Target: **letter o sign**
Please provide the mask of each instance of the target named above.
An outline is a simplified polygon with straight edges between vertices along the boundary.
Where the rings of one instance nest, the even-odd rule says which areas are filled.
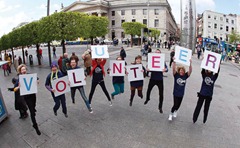
[[[56,89],[58,92],[62,92],[66,89],[66,85],[68,85],[63,81],[59,81],[58,83],[57,81],[56,88]],[[63,84],[63,88],[62,86]],[[59,87],[59,85],[60,85],[60,86]]]

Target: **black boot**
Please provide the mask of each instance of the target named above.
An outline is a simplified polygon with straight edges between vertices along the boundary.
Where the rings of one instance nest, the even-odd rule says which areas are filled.
[[[34,124],[33,127],[36,131],[37,134],[40,135],[41,135],[41,133],[38,128],[38,125],[36,124]]]

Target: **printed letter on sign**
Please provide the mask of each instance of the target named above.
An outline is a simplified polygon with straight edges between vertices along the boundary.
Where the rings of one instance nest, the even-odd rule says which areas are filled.
[[[125,61],[123,61],[111,60],[110,63],[110,76],[124,76],[125,74]]]
[[[204,59],[203,59],[201,64],[201,68],[203,68],[207,70],[209,70],[215,73],[219,72],[218,71],[221,59],[221,54],[219,54],[205,50],[204,55]]]
[[[149,53],[148,56],[148,69],[151,71],[163,71],[163,70],[165,67],[165,54],[153,53]]]
[[[83,68],[79,68],[79,69],[68,70],[67,73],[68,71],[68,76],[71,88],[72,87],[81,86],[86,85],[84,70]]]
[[[26,74],[22,75],[19,75],[20,91],[20,95],[22,96],[24,95],[37,93],[37,74]]]
[[[91,51],[92,59],[99,58],[109,58],[108,48],[107,45],[100,45],[102,46],[98,45],[96,46],[91,46]]]
[[[64,77],[59,78],[52,81],[51,80],[52,88],[55,90],[54,95],[56,97],[60,95],[65,94],[65,93],[70,91],[70,88],[68,84],[69,79],[68,81],[68,76],[64,76]]]
[[[192,57],[192,50],[182,47],[178,46],[175,46],[175,57],[174,55],[175,59],[175,62],[186,65],[186,66],[190,66],[190,60]]]
[[[134,81],[143,80],[144,78],[144,76],[142,70],[142,64],[138,64],[136,65],[132,65],[126,66],[126,67],[128,74],[128,80],[129,82]]]

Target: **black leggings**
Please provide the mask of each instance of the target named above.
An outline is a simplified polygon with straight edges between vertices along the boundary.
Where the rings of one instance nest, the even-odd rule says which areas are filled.
[[[164,87],[163,84],[163,80],[154,80],[150,79],[148,86],[147,92],[147,96],[146,100],[148,100],[149,102],[150,98],[150,94],[152,89],[156,84],[159,90],[159,109],[162,109],[163,99],[164,99],[163,95],[163,91]]]
[[[111,101],[110,97],[105,85],[104,81],[103,80],[99,82],[93,82],[92,80],[91,90],[89,96],[89,104],[91,104],[92,99],[95,89],[98,84],[100,85],[108,100],[109,101]]]
[[[35,94],[32,94],[24,96],[24,98],[28,107],[29,111],[30,111],[30,115],[33,125],[33,126],[37,126],[36,117],[35,119],[36,113],[36,108],[35,110],[36,104],[36,95]]]
[[[135,91],[137,88],[138,94],[138,96],[141,98],[143,98],[142,89],[144,87],[141,86],[139,87],[131,87],[131,92],[130,101],[132,102],[135,95]]]
[[[205,100],[204,109],[204,118],[203,122],[205,123],[207,120],[208,113],[210,105],[212,98],[212,97],[205,96],[199,95],[199,98],[194,112],[193,117],[193,121],[196,122],[198,118],[201,108]]]
[[[183,97],[180,97],[174,96],[174,104],[171,110],[171,113],[174,113],[175,110],[176,112],[179,108],[183,99]]]

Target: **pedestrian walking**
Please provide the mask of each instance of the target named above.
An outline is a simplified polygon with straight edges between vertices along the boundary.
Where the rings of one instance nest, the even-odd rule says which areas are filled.
[[[41,132],[39,130],[38,125],[36,121],[36,94],[28,94],[23,96],[26,103],[30,112],[31,119],[33,124],[33,127],[38,135],[41,135]],[[18,71],[18,75],[22,75],[27,74],[27,66],[25,64],[21,64],[20,66],[19,64]],[[22,84],[19,84],[19,79],[18,79],[15,85],[15,87],[14,85],[16,91],[20,91],[20,85]]]
[[[49,74],[48,75],[45,82],[45,87],[50,91],[52,96],[55,103],[54,107],[53,108],[54,115],[57,116],[57,112],[60,107],[61,104],[62,108],[62,111],[66,118],[68,117],[67,111],[66,102],[65,94],[59,95],[60,96],[55,96],[55,94],[54,94],[56,90],[52,88],[52,84],[51,83],[52,81],[57,79],[63,77],[63,75],[58,69],[58,67],[57,62],[53,61],[51,65],[51,73]]]
[[[17,67],[19,66],[18,63],[19,65],[18,60],[18,59],[16,55],[14,57],[14,67],[17,72]]]
[[[8,75],[9,77],[8,64],[9,63],[7,63],[3,65],[2,68],[4,72],[4,76]]]
[[[170,61],[169,66],[171,69],[171,66],[174,60],[173,59],[175,55],[175,49],[172,49],[171,53],[170,54]]]
[[[138,92],[138,96],[142,99],[143,97],[142,91],[143,87],[143,84],[144,80],[139,80],[137,81],[131,81],[130,84],[131,95],[130,96],[130,101],[129,106],[132,106],[133,101],[135,94],[136,88]],[[135,61],[131,64],[133,65],[138,64],[142,64],[142,57],[139,55],[135,57]],[[142,70],[141,73],[142,71],[144,78],[146,75],[146,70],[144,66],[142,66]]]
[[[164,96],[163,90],[164,91],[163,74],[164,72],[168,72],[168,68],[166,64],[165,62],[165,69],[164,67],[163,71],[151,71],[147,68],[148,69],[146,70],[151,72],[151,74],[148,86],[146,100],[144,103],[145,106],[150,100],[150,94],[152,90],[152,88],[156,85],[158,87],[159,93],[159,103],[158,108],[160,113],[164,113],[163,112],[162,108]],[[162,52],[158,49],[154,52],[159,54]]]
[[[57,58],[56,53],[56,48],[57,47],[53,46],[53,58],[56,59]]]
[[[61,72],[62,72],[62,61],[63,57],[61,55],[58,60],[58,65]]]
[[[66,53],[65,52],[62,60],[62,72],[65,77],[67,75],[67,71],[69,68],[69,66],[70,62],[68,58],[68,54]]]
[[[186,81],[188,79],[192,72],[192,62],[190,59],[190,64],[188,72],[187,73],[184,66],[178,66],[176,69],[176,64],[177,63],[173,62],[173,67],[172,67],[174,79],[173,99],[173,107],[171,108],[171,112],[168,119],[170,121],[172,121],[172,117],[176,118],[177,116],[177,112],[180,107],[180,106],[182,102],[185,91]]]
[[[21,65],[22,63],[22,59],[20,55],[18,58],[18,65]]]
[[[90,75],[92,62],[91,54],[91,50],[89,49],[88,49],[82,54],[82,58],[84,61],[85,71],[86,75]]]
[[[26,62],[27,64],[28,58],[28,52],[26,48],[25,50]]]
[[[28,109],[25,101],[23,96],[20,96],[20,92],[15,89],[16,88],[15,83],[16,85],[17,80],[18,79],[14,78],[13,77],[12,82],[14,86],[13,88],[8,88],[8,91],[10,91],[14,92],[15,100],[14,104],[15,108],[15,110],[18,110],[20,114],[19,120],[20,119],[24,119],[28,117],[27,109]]]
[[[197,58],[200,59],[201,53],[202,52],[201,45],[202,44],[198,43],[196,48],[197,50]]]
[[[195,109],[193,115],[193,122],[194,124],[197,120],[201,109],[204,102],[205,100],[204,109],[204,115],[203,122],[204,124],[207,120],[208,113],[211,101],[212,101],[213,91],[215,82],[217,79],[219,75],[220,67],[219,68],[218,73],[214,73],[208,70],[202,69],[201,73],[202,75],[202,83],[201,87],[200,92],[196,93],[198,94],[198,101]]]
[[[120,52],[120,56],[124,61],[126,57],[126,53],[124,48],[122,46]]]
[[[109,102],[109,105],[112,106],[112,102],[108,92],[105,85],[104,78],[105,75],[104,66],[106,62],[106,59],[96,58],[98,59],[93,59],[92,62],[92,69],[90,75],[91,77],[92,75],[92,83],[90,92],[89,97],[89,103],[91,107],[91,103],[93,95],[97,85],[100,85],[107,98]]]
[[[75,104],[75,93],[77,89],[80,93],[81,95],[81,96],[85,103],[90,113],[94,113],[93,112],[89,104],[89,100],[87,98],[85,94],[84,87],[82,86],[78,86],[74,87],[71,87],[71,93],[72,103]],[[76,57],[71,57],[70,60],[70,66],[69,70],[79,69],[81,67],[77,66],[77,61]]]

